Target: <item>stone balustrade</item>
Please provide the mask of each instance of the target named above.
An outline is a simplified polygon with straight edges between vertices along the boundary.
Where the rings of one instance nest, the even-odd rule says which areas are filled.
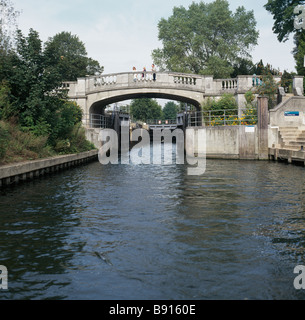
[[[181,89],[194,91],[213,96],[221,95],[226,92],[236,94],[245,92],[260,84],[262,80],[257,76],[247,75],[243,75],[230,79],[215,79],[211,76],[189,74],[177,73],[166,73],[156,72],[156,81],[153,81],[153,75],[151,71],[144,72],[140,71],[112,74],[108,74],[97,76],[92,76],[84,78],[79,78],[77,82],[65,82],[62,87],[69,90],[69,96],[77,96],[105,90],[105,91],[114,89],[148,87]],[[280,77],[275,76],[275,81],[280,81]],[[298,77],[297,83],[299,87],[301,81]]]

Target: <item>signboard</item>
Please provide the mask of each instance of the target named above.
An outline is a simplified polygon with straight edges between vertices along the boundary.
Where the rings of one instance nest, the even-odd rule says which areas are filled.
[[[255,126],[247,126],[246,125],[245,130],[246,133],[251,132],[251,133],[255,132]]]
[[[299,116],[299,111],[286,111],[285,113],[284,111],[284,116]]]

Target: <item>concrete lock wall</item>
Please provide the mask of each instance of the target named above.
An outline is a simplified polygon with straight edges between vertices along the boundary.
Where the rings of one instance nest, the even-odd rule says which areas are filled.
[[[186,128],[186,140],[185,146],[187,155],[191,156],[194,154],[199,156],[204,154],[208,158],[233,159],[243,159],[254,160],[259,158],[258,153],[258,133],[257,126],[223,126],[219,127],[202,127]],[[205,134],[206,141],[202,140]]]
[[[37,177],[71,167],[72,167],[91,161],[97,160],[98,154],[98,150],[93,150],[91,151],[83,152],[78,154],[74,154],[58,156],[45,159],[42,159],[13,164],[1,166],[0,169],[0,187],[20,182],[21,181],[31,180]]]
[[[270,123],[270,127],[294,127],[305,128],[305,98],[300,96],[294,96],[283,102],[275,108],[269,111]],[[291,114],[291,112],[300,112],[297,116],[295,114]]]

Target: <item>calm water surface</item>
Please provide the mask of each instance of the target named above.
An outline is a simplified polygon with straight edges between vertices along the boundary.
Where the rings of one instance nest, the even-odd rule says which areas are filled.
[[[207,172],[201,176],[187,176],[187,165],[113,165],[103,166],[97,162],[1,191],[0,198],[0,264],[6,266],[9,274],[7,290],[0,290],[0,299],[188,299],[192,300],[217,299],[305,299],[305,290],[296,290],[293,285],[295,265],[305,264],[305,203],[304,168],[272,162],[207,160]]]

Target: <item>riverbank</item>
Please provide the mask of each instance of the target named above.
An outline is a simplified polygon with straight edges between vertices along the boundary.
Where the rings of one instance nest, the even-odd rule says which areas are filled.
[[[0,187],[6,186],[33,179],[43,175],[52,173],[85,163],[98,160],[98,150],[92,150],[90,151],[83,152],[76,154],[65,155],[59,156],[51,157],[43,159],[28,161],[0,166]]]

